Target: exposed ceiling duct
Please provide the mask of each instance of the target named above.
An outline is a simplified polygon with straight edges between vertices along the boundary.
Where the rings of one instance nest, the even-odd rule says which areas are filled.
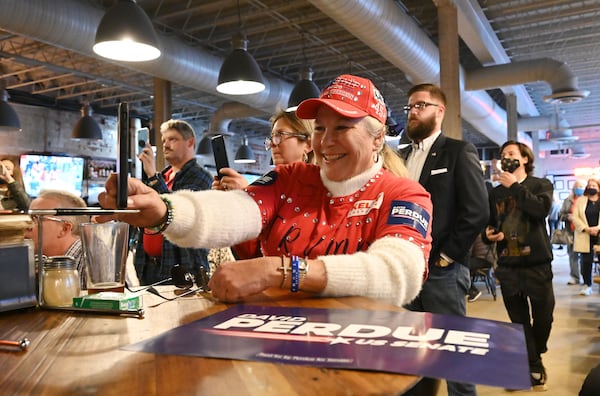
[[[215,56],[197,47],[192,47],[173,37],[159,35],[160,46],[163,50],[161,57],[151,62],[127,63],[107,60],[99,57],[92,51],[97,27],[105,11],[84,3],[71,0],[27,0],[3,0],[0,16],[0,25],[4,30],[17,32],[21,35],[56,46],[66,48],[82,54],[109,62],[202,91],[217,94],[216,89],[219,70],[224,59]],[[276,109],[286,106],[293,85],[283,80],[266,77],[267,81],[267,89],[260,93],[243,97],[236,97],[236,100],[269,113]],[[229,95],[221,95],[230,99]]]
[[[490,66],[469,71],[466,76],[465,83],[465,90],[483,90],[506,86],[516,85],[528,82],[545,81],[551,86],[552,94],[544,97],[545,101],[557,104],[573,103],[581,100],[589,95],[589,91],[579,90],[576,77],[565,63],[549,58],[545,58]]]
[[[415,82],[439,82],[439,57],[438,48],[416,23],[393,2],[385,0],[309,0],[312,4],[368,45],[405,73],[408,79]],[[70,0],[56,0],[51,2],[44,0],[3,0],[0,21],[2,28],[36,40],[72,50],[91,57],[95,56],[91,50],[97,26],[105,11],[89,4]],[[195,89],[216,94],[218,72],[223,60],[197,47],[191,47],[181,40],[163,35],[159,37],[164,53],[159,59],[146,63],[124,64],[118,61],[114,63]],[[500,144],[506,140],[506,112],[484,91],[463,91],[461,97],[463,118],[493,141]],[[283,80],[266,76],[267,88],[262,93],[235,98],[240,102],[250,107],[271,114],[275,109],[285,107],[293,85]],[[242,117],[243,111],[236,115],[231,114],[231,118]],[[221,128],[217,120],[213,128]]]
[[[233,119],[252,117],[260,116],[266,114],[259,111],[254,108],[244,104],[235,102],[227,102],[215,111],[211,119],[208,131],[209,134],[216,134],[218,133],[223,134],[229,132],[229,126]],[[265,122],[263,119],[259,121]]]

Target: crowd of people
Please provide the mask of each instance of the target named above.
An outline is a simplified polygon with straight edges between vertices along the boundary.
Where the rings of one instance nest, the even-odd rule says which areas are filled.
[[[264,145],[271,152],[274,168],[251,184],[234,168],[221,168],[219,176],[212,176],[195,160],[196,135],[190,123],[171,119],[160,126],[162,150],[168,166],[158,171],[152,146],[147,143],[138,156],[143,166],[143,180],[128,180],[129,206],[140,213],[98,217],[98,222],[119,219],[140,230],[134,261],[136,275],[143,286],[166,280],[177,263],[197,278],[210,271],[210,291],[217,300],[240,303],[271,287],[314,296],[364,296],[384,300],[414,311],[466,316],[466,301],[474,302],[482,295],[473,283],[473,268],[481,261],[493,272],[501,286],[504,307],[511,321],[523,325],[525,336],[532,389],[546,390],[547,373],[542,360],[552,328],[554,306],[551,231],[562,226],[573,235],[573,244],[567,245],[570,268],[569,284],[578,285],[583,278],[582,296],[592,294],[592,262],[600,250],[600,184],[596,179],[574,181],[570,195],[560,205],[549,180],[533,176],[534,156],[528,145],[515,141],[504,142],[500,152],[502,168],[492,187],[486,186],[476,148],[470,143],[443,135],[442,128],[447,103],[445,93],[435,84],[417,84],[408,93],[406,134],[411,144],[396,153],[385,141],[387,108],[380,92],[369,79],[347,74],[337,77],[315,98],[303,101],[294,112],[278,111],[271,118],[271,132]],[[24,189],[21,172],[13,159],[0,160],[0,193],[2,209],[21,210],[87,206],[82,198],[59,190],[44,190],[32,201]],[[45,216],[41,248],[42,254],[74,256],[84,289],[86,285],[78,227],[87,216]],[[111,174],[98,200],[103,208],[116,208],[116,176]],[[475,384],[447,382],[448,395],[476,395]],[[209,266],[209,253],[230,248],[233,254],[222,255],[214,267]],[[32,227],[25,235],[39,244],[38,227]]]

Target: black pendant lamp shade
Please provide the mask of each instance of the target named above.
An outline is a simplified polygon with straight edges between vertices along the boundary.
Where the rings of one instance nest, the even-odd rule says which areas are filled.
[[[101,20],[97,30],[93,51],[102,57],[122,61],[148,61],[158,58],[161,53],[158,44],[158,38],[151,21],[147,14],[138,6],[134,0],[119,0],[117,4],[109,9]]]
[[[20,121],[16,112],[8,102],[8,92],[4,89],[2,89],[0,100],[0,132],[20,132],[21,128]]]
[[[242,139],[242,143],[239,149],[236,154],[234,162],[237,163],[255,163],[256,161],[255,156],[252,150],[248,144],[248,140],[245,135]]]
[[[81,111],[82,117],[78,121],[75,126],[72,132],[72,139],[83,139],[102,140],[102,133],[101,129],[99,125],[95,119],[91,117],[91,106],[88,104],[83,104]]]
[[[292,91],[289,98],[288,103],[288,107],[285,111],[295,111],[299,104],[303,101],[310,98],[318,98],[320,95],[320,90],[317,86],[312,80],[313,72],[311,67],[305,66],[301,72],[301,79],[297,82]]]
[[[213,153],[210,135],[207,133],[205,133],[198,145],[196,152],[196,156],[209,156]]]
[[[232,40],[233,50],[230,55],[226,58],[220,69],[218,80],[217,91],[224,94],[235,95],[244,95],[257,93],[265,90],[265,81],[259,66],[254,58],[247,51],[248,40],[243,35],[238,33]]]

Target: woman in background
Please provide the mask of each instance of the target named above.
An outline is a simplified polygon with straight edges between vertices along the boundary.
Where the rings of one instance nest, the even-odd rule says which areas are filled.
[[[572,191],[566,199],[563,202],[559,215],[560,220],[564,222],[564,228],[573,236],[575,228],[573,221],[573,213],[577,199],[583,196],[586,184],[585,180],[577,180],[573,183]],[[580,285],[580,276],[579,253],[573,250],[573,243],[567,245],[567,252],[569,257],[570,273],[570,277],[566,285]]]
[[[270,118],[272,129],[270,136],[265,139],[265,150],[271,150],[272,159],[275,166],[298,162],[309,162],[309,155],[312,154],[311,137],[313,130],[312,121],[300,119],[292,112],[287,112],[281,109]],[[243,175],[231,168],[222,168],[219,173],[223,175],[220,180],[216,176],[211,188],[219,190],[238,190],[246,188],[249,184]],[[260,245],[256,239],[233,246],[231,250],[236,259],[246,259],[262,256]],[[212,249],[209,253],[209,262],[217,264],[230,259],[222,249]]]
[[[574,237],[574,251],[580,253],[581,259],[581,273],[584,281],[584,285],[579,294],[587,296],[592,295],[592,269],[594,253],[594,245],[598,245],[599,241],[600,205],[600,197],[599,193],[600,187],[598,180],[593,179],[589,179],[586,187],[584,191],[584,196],[578,199],[575,205],[573,216],[573,222],[575,226]]]
[[[0,209],[11,210],[19,210],[24,211],[28,210],[31,200],[28,194],[26,193],[21,170],[11,158],[4,158],[0,160]]]

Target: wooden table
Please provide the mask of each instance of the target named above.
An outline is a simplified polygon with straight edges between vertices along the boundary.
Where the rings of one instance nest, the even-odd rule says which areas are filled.
[[[90,395],[94,394],[111,395],[261,395],[399,395],[419,381],[416,376],[354,370],[329,369],[271,363],[143,353],[120,350],[123,346],[158,335],[168,330],[223,310],[229,306],[200,296],[188,297],[152,308],[148,307],[161,300],[155,296],[144,293],[145,317],[141,319],[47,310],[34,308],[28,310],[0,313],[0,338],[15,340],[26,337],[32,342],[25,352],[11,352],[0,348],[0,393],[8,395]],[[266,293],[250,303],[260,305],[295,306],[322,308],[342,308],[402,310],[395,306],[360,297],[329,299],[300,299],[294,296]],[[160,290],[168,295],[169,286]]]

